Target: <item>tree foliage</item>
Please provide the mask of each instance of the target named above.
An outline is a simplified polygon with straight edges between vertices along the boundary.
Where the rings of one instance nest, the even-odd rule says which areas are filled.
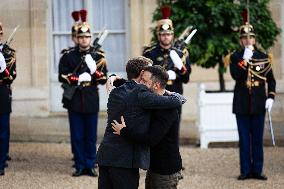
[[[231,52],[239,47],[239,41],[238,28],[243,24],[243,20],[241,14],[246,7],[247,0],[179,0],[172,1],[168,0],[160,0],[158,8],[155,11],[153,17],[153,22],[163,18],[160,9],[162,5],[170,5],[171,9],[171,14],[170,18],[173,22],[175,29],[175,35],[178,36],[186,27],[191,25],[198,30],[188,47],[190,54],[191,62],[196,63],[196,64],[205,68],[211,68],[222,62],[222,57],[229,52]],[[272,47],[280,30],[272,19],[270,10],[268,8],[269,0],[250,0],[249,5],[250,23],[255,29],[257,41],[261,45],[263,49],[267,50]],[[225,68],[221,66],[220,69],[224,72]],[[155,36],[152,40],[156,40]]]

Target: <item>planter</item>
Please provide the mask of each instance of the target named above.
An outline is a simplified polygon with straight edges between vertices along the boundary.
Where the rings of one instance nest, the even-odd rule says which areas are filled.
[[[208,144],[211,142],[226,142],[237,141],[239,140],[237,127],[235,115],[232,112],[233,92],[221,92],[211,93],[213,92],[207,93],[205,90],[205,85],[201,83],[199,93],[199,120],[198,127],[199,125],[200,143],[200,148],[208,148]]]

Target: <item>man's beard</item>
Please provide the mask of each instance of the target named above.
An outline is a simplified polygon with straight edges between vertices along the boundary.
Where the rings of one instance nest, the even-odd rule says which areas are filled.
[[[160,41],[160,42],[163,46],[167,46],[172,44],[171,43],[170,41],[168,42]]]

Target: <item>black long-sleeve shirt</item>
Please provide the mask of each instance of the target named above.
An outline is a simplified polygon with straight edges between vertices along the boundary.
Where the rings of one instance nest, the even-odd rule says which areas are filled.
[[[144,134],[136,132],[134,128],[125,127],[121,131],[121,136],[125,137],[134,142],[139,143],[145,144],[150,146],[150,170],[156,173],[166,175],[175,173],[181,170],[182,165],[182,161],[179,150],[179,146],[178,142],[179,138],[179,116],[177,108],[172,109],[158,110],[153,110],[151,114],[150,128],[148,133]]]

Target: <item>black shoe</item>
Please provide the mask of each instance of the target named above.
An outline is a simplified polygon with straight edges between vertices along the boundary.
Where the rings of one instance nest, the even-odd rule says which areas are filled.
[[[268,179],[265,175],[261,174],[252,174],[252,178],[259,180],[267,180]]]
[[[12,159],[8,154],[7,157],[7,161],[11,161]]]
[[[252,177],[248,174],[242,174],[238,176],[237,180],[244,180],[249,179]]]
[[[98,175],[95,169],[93,168],[88,168],[90,169],[86,169],[87,173],[87,175],[93,177],[97,177]]]
[[[0,176],[3,176],[5,174],[4,170],[0,170]]]
[[[84,175],[85,171],[84,173],[84,169],[76,169],[76,171],[71,175],[74,177],[78,177]]]

